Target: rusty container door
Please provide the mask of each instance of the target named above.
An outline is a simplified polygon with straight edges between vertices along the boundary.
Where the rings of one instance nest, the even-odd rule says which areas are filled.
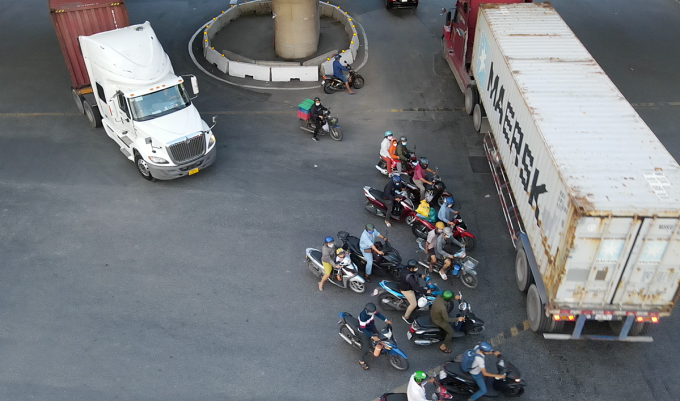
[[[49,0],[50,14],[61,49],[71,78],[73,88],[80,89],[90,84],[89,78],[80,49],[78,40],[78,36],[87,36],[106,31],[126,27],[129,23],[124,1],[115,2],[96,0]]]

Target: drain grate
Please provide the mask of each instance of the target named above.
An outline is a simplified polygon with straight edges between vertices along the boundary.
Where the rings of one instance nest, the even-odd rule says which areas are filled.
[[[468,156],[469,163],[473,173],[483,174],[490,173],[490,171],[487,159],[485,156]]]

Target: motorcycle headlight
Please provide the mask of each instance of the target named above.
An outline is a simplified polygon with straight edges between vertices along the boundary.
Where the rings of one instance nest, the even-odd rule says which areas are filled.
[[[148,159],[152,162],[158,164],[166,164],[169,162],[165,159],[160,157],[154,156],[148,156]]]
[[[209,146],[211,146],[216,142],[216,138],[215,138],[214,134],[211,133],[209,137]]]

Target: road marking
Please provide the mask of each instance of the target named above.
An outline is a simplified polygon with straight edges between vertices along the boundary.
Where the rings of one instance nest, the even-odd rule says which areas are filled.
[[[680,102],[652,102],[650,103],[630,103],[633,107],[638,108],[649,108],[673,106],[675,107],[680,106]],[[680,0],[675,0],[679,2],[680,2]]]
[[[79,113],[69,113],[49,112],[45,112],[41,113],[0,113],[0,117],[31,117],[52,116],[73,116],[82,115]]]
[[[488,340],[487,340],[494,348],[507,341],[507,338],[515,337],[521,333],[530,329],[530,324],[528,320],[523,321],[523,322],[511,327]],[[425,373],[430,377],[436,377],[441,369],[441,365],[439,365],[429,370]],[[390,393],[405,393],[407,389],[408,383],[387,392]],[[462,359],[462,353],[454,358],[456,360]],[[379,397],[373,400],[374,401],[379,401]]]

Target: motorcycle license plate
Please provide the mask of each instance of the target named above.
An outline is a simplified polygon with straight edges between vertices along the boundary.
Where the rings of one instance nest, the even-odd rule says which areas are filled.
[[[407,339],[410,340],[412,339],[413,335],[410,331],[407,331]]]
[[[188,175],[192,175],[199,172],[199,169],[198,168],[194,168],[194,169],[189,170]]]

